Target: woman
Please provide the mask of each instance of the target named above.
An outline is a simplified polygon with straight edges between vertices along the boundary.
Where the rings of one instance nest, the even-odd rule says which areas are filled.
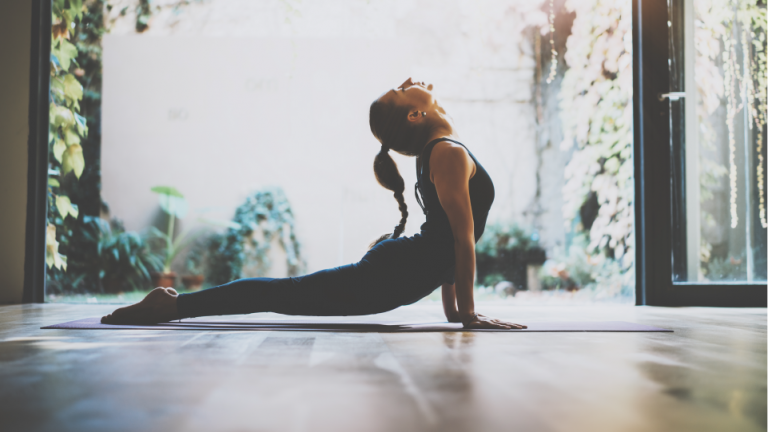
[[[432,87],[408,79],[400,86],[387,92],[371,104],[370,112],[370,129],[382,146],[374,161],[374,172],[379,184],[394,192],[402,217],[393,233],[382,236],[359,262],[299,277],[275,279],[269,278],[242,279],[195,293],[179,295],[173,288],[155,288],[140,303],[119,309],[101,319],[105,324],[147,324],[197,316],[270,312],[293,315],[363,315],[383,312],[418,301],[442,285],[443,308],[449,322],[462,322],[467,329],[520,329],[526,326],[489,318],[474,312],[473,285],[475,266],[475,244],[482,234],[494,196],[493,183],[485,170],[465,147],[455,140],[451,121],[431,93]],[[420,234],[401,238],[408,214],[404,198],[404,182],[389,154],[389,149],[408,156],[417,156],[417,199],[427,217]]]

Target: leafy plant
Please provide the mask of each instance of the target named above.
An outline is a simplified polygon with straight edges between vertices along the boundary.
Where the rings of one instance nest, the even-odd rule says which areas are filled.
[[[89,217],[89,221],[95,229],[86,231],[97,243],[97,251],[99,258],[99,276],[105,292],[113,292],[122,291],[126,285],[135,290],[147,287],[150,282],[150,272],[157,271],[162,268],[162,261],[159,255],[153,252],[144,237],[135,232],[129,232],[125,230],[120,222],[114,219],[111,224],[101,218]]]
[[[576,236],[564,254],[557,254],[552,258],[547,260],[542,267],[540,271],[540,277],[543,289],[577,289],[585,287],[597,281],[594,275],[597,264],[599,255],[589,254],[587,250],[588,239],[584,233]]]
[[[210,238],[208,237],[198,237],[190,246],[185,259],[185,270],[192,275],[201,275],[205,273],[205,265],[208,254]]]
[[[581,208],[594,193],[598,206],[597,215],[590,227],[580,227],[588,231],[589,239],[586,253],[593,254],[599,252],[619,260],[623,272],[629,271],[633,264],[633,201],[634,195],[632,149],[632,78],[632,3],[624,0],[592,0],[565,3],[566,11],[575,13],[571,34],[568,38],[565,59],[568,66],[560,90],[560,109],[564,135],[561,150],[574,152],[565,170],[564,200],[564,217],[569,221],[577,220]]]
[[[222,284],[242,277],[243,266],[255,266],[261,275],[265,275],[271,265],[268,255],[273,239],[277,239],[286,252],[289,276],[296,276],[304,270],[304,263],[300,254],[300,244],[296,236],[294,219],[290,205],[281,188],[268,188],[252,194],[235,212],[234,222],[225,233],[211,237],[209,245],[209,256],[207,280],[214,284]]]
[[[707,264],[707,275],[711,280],[724,281],[733,281],[744,280],[747,278],[746,261],[743,256],[738,257],[714,258]]]
[[[167,215],[168,219],[167,229],[164,233],[153,227],[151,232],[155,235],[163,239],[165,243],[164,253],[165,257],[163,265],[163,272],[167,273],[171,273],[171,264],[182,248],[187,237],[187,233],[183,233],[175,237],[175,222],[177,218],[181,219],[185,216],[188,210],[188,204],[182,193],[170,186],[156,186],[150,190],[158,195],[160,206]]]
[[[527,286],[527,264],[542,264],[546,258],[546,254],[539,244],[539,235],[536,231],[523,228],[516,224],[507,225],[499,224],[494,224],[487,227],[484,234],[476,246],[476,263],[478,280],[485,286],[490,286],[504,280],[510,281],[520,288]]]
[[[57,227],[52,221],[57,210],[63,220],[70,216],[77,220],[79,212],[77,205],[73,204],[62,187],[62,181],[71,171],[78,180],[83,173],[85,166],[81,141],[89,133],[85,117],[80,115],[80,102],[83,97],[83,87],[71,69],[77,69],[77,47],[70,41],[72,32],[82,18],[84,10],[82,0],[54,0],[52,4],[53,21],[51,39],[49,125],[49,153],[52,157],[48,193],[50,209],[46,239],[46,262],[48,267],[66,271],[68,258],[60,253],[57,237]]]

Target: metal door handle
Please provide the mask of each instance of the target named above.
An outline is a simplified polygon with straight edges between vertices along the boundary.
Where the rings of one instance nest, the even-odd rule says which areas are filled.
[[[685,98],[685,92],[671,92],[667,93],[659,93],[657,96],[658,100],[663,101],[664,99],[668,99],[671,101],[677,101],[682,98]]]

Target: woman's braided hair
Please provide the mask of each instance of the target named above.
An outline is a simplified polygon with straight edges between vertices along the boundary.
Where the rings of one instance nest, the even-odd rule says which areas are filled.
[[[400,221],[391,234],[385,234],[371,244],[371,247],[384,240],[398,238],[404,231],[408,215],[407,207],[404,197],[405,184],[396,164],[389,154],[390,149],[407,156],[418,156],[427,143],[428,131],[425,123],[415,124],[408,121],[407,117],[413,107],[398,105],[394,103],[384,103],[378,99],[371,104],[369,115],[369,120],[371,131],[381,144],[381,149],[375,158],[373,166],[376,179],[380,185],[392,191],[397,202],[401,215]]]

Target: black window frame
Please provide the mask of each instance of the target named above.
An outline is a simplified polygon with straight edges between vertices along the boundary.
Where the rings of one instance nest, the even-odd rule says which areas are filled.
[[[30,68],[29,111],[27,207],[26,216],[24,285],[22,299],[22,303],[43,303],[45,294],[46,272],[46,249],[48,158],[49,102],[50,84],[50,62],[52,19],[52,0],[32,0],[32,8]]]
[[[766,307],[768,287],[765,283],[735,283],[707,284],[688,282],[673,282],[673,270],[672,253],[673,241],[680,242],[685,220],[681,212],[676,212],[677,219],[673,220],[673,201],[680,203],[680,196],[673,200],[672,155],[669,120],[669,102],[659,100],[658,94],[670,92],[668,6],[667,0],[633,0],[634,144],[635,191],[636,277],[636,305],[678,306]],[[684,177],[679,160],[674,171],[677,181]],[[681,7],[677,0],[670,0],[674,7]],[[682,25],[682,21],[676,19],[675,26]]]

